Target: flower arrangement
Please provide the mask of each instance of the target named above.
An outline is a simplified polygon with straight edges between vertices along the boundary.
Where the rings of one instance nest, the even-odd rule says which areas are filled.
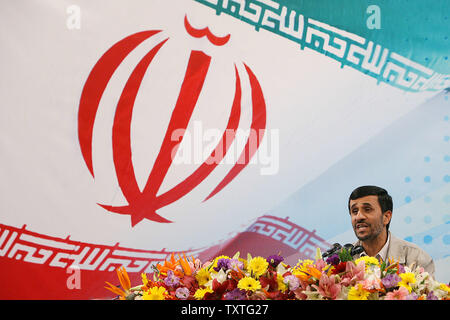
[[[118,295],[120,299],[143,300],[284,300],[292,299],[311,300],[450,300],[450,285],[437,282],[422,267],[404,266],[392,260],[379,262],[376,258],[366,256],[353,260],[349,253],[344,249],[324,260],[318,248],[315,260],[299,260],[295,266],[288,266],[280,255],[275,255],[265,258],[258,256],[253,258],[249,253],[246,259],[241,258],[238,252],[232,257],[222,255],[204,263],[194,257],[188,258],[184,255],[177,258],[172,254],[171,258],[153,267],[154,271],[148,278],[147,274],[142,274],[142,284],[132,287],[125,268],[116,269],[122,289],[107,282],[107,289]]]

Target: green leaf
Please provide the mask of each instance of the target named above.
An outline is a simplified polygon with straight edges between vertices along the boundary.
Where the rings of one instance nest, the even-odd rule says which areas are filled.
[[[386,263],[383,259],[380,267],[381,274],[381,278],[382,278],[386,275],[385,274]]]
[[[344,248],[342,248],[338,255],[341,261],[344,262],[352,261],[353,259],[353,258],[350,253],[350,251]]]

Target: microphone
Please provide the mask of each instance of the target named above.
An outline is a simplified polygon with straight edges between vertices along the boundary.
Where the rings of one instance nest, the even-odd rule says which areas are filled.
[[[350,254],[352,256],[353,256],[360,253],[364,251],[363,247],[361,245],[355,246],[354,246],[351,244],[345,244],[344,247]]]
[[[351,253],[349,253],[353,256],[357,254],[362,253],[364,250],[362,246],[358,245],[359,246],[356,246],[351,249]]]
[[[359,245],[357,246],[353,246],[353,244],[348,243],[343,246],[342,246],[338,243],[334,243],[331,248],[326,251],[326,252],[322,254],[322,258],[325,258],[332,255],[332,254],[336,254],[340,251],[344,249],[352,256],[356,255],[364,251],[363,247]]]
[[[348,243],[346,244],[345,244],[343,248],[350,252],[352,251],[350,250],[352,250],[354,246],[352,244]]]
[[[323,259],[324,258],[338,252],[342,247],[339,243],[334,243],[333,246],[324,253],[322,255]]]

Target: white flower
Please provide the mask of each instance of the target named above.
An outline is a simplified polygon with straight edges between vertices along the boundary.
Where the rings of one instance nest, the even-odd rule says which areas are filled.
[[[212,273],[210,274],[211,278],[206,284],[205,282],[205,286],[212,289],[212,283],[215,278],[219,283],[223,283],[227,278],[229,271],[226,272],[222,269],[221,269],[216,273]]]
[[[286,273],[289,270],[285,267],[288,266],[282,262],[280,263],[279,263],[276,269],[277,273],[282,275]]]
[[[379,266],[370,264],[366,270],[366,275],[375,277],[380,278],[381,278],[381,270]]]

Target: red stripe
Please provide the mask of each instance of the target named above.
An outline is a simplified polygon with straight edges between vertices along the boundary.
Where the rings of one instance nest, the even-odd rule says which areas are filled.
[[[143,78],[147,70],[149,65],[157,53],[167,40],[166,39],[154,47],[151,51],[146,54],[138,64],[130,76],[123,90],[118,103],[115,115],[112,135],[113,145],[113,158],[119,185],[126,199],[130,203],[136,199],[140,195],[140,191],[137,182],[132,162],[131,137],[131,126],[132,114],[135,101],[138,92]]]
[[[193,189],[205,179],[216,167],[224,157],[233,141],[234,141],[236,129],[238,128],[241,111],[241,88],[239,75],[237,70],[235,67],[236,81],[235,94],[228,123],[227,128],[217,146],[211,153],[207,160],[193,173],[179,184],[163,194],[157,197],[157,208],[160,208],[169,204],[181,198]]]
[[[266,107],[264,97],[259,83],[256,77],[248,66],[244,64],[247,72],[249,76],[250,84],[252,91],[252,102],[253,106],[252,111],[252,120],[250,136],[247,140],[246,145],[237,162],[225,177],[204,201],[205,201],[212,197],[222,190],[226,186],[247,166],[251,159],[258,149],[263,137],[266,124]],[[256,148],[253,144],[254,139],[256,139]]]
[[[92,161],[92,139],[94,123],[100,100],[107,85],[113,73],[128,54],[142,42],[160,31],[158,30],[140,32],[129,36],[114,44],[109,50],[105,52],[92,69],[85,83],[80,99],[78,118],[78,132],[81,151],[87,166],[92,176],[94,176]]]

